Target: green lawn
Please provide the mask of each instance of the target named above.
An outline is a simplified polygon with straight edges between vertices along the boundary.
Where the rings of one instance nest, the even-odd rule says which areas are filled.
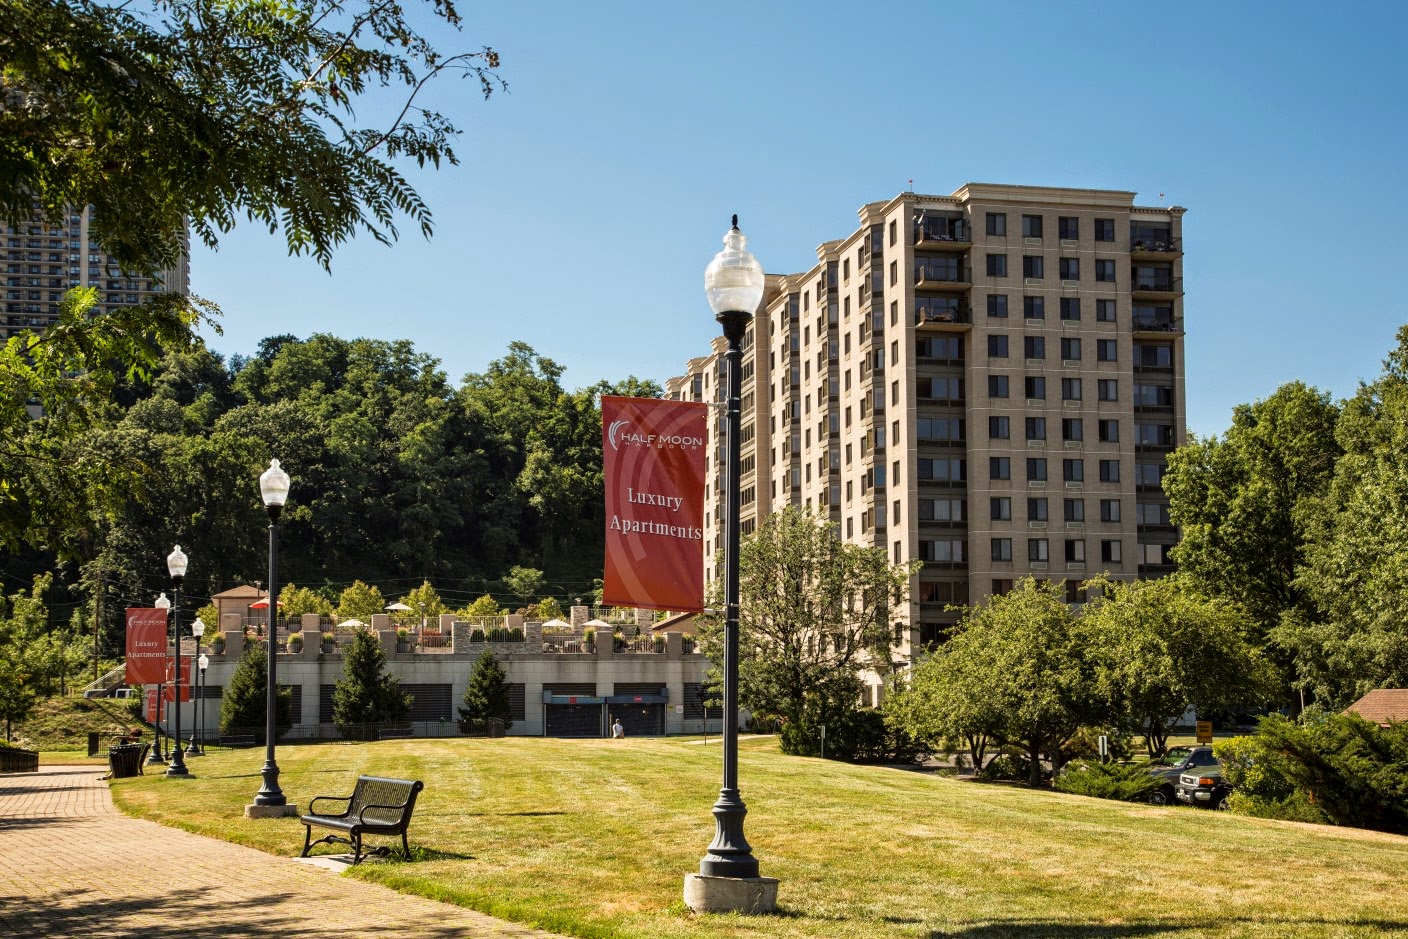
[[[743,740],[739,776],[749,811],[746,831],[765,875],[780,878],[780,916],[761,918],[690,915],[680,902],[683,874],[694,871],[714,831],[710,811],[720,781],[719,746],[690,740],[566,741],[535,738],[455,739],[284,746],[278,751],[284,789],[302,808],[314,794],[346,794],[359,772],[419,778],[427,782],[410,833],[424,860],[363,865],[354,875],[566,934],[587,937],[924,937],[1371,936],[1408,931],[1408,893],[1401,889],[1408,839],[1361,831],[1256,820],[1188,808],[1164,809],[967,782],[904,770],[856,766],[782,756],[769,737]],[[292,857],[302,848],[302,827],[294,820],[246,821],[241,812],[258,788],[263,749],[217,752],[190,762],[195,779],[144,777],[112,783],[118,805],[133,814]]]

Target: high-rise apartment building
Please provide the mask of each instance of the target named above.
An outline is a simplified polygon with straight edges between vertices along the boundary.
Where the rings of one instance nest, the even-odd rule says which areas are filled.
[[[44,328],[57,318],[60,298],[70,287],[95,287],[99,292],[99,312],[137,303],[153,292],[173,291],[183,293],[188,291],[189,275],[188,252],[183,251],[179,264],[156,278],[127,276],[90,236],[91,211],[71,208],[62,225],[55,227],[37,221],[17,229],[0,224],[0,262],[4,267],[5,289],[3,313],[0,317],[0,341],[26,329]]]
[[[1138,206],[1131,192],[968,183],[950,196],[903,194],[859,209],[860,227],[846,238],[820,245],[817,265],[803,273],[768,277],[766,294],[743,344],[741,523],[746,536],[760,518],[789,504],[809,505],[832,519],[845,540],[884,548],[894,561],[924,560],[912,589],[907,653],[941,640],[958,615],[945,607],[981,602],[1026,575],[1068,583],[1069,598],[1078,601],[1077,583],[1102,571],[1121,579],[1165,575],[1176,535],[1161,486],[1166,454],[1185,438],[1181,208]],[[689,361],[687,373],[666,383],[668,397],[715,402],[723,385],[722,338],[709,355]],[[715,577],[721,544],[721,434],[709,456],[705,551],[706,576]]]

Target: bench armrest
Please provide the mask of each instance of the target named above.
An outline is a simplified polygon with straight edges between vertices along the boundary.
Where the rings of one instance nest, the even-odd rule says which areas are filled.
[[[387,809],[400,811],[404,811],[409,804],[409,801],[398,804],[374,804],[364,805],[358,815],[358,819],[359,823],[366,823],[365,815],[366,811],[372,809]]]
[[[348,803],[350,809],[350,804],[352,797],[319,796],[313,798],[308,805],[308,810],[309,814],[324,814],[316,811],[315,804],[319,801],[330,801]],[[347,815],[347,809],[343,809],[342,815]]]

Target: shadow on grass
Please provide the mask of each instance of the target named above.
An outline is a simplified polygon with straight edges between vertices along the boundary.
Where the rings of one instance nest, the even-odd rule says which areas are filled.
[[[1061,939],[1112,939],[1164,935],[1175,932],[1197,933],[1235,924],[1243,924],[1290,929],[1339,928],[1363,930],[1385,934],[1399,934],[1408,927],[1408,921],[1376,920],[1337,921],[1314,919],[1283,919],[1267,920],[1245,917],[1216,917],[1199,920],[1174,920],[1112,924],[1057,922],[1037,920],[1019,920],[994,922],[930,931],[926,939]]]

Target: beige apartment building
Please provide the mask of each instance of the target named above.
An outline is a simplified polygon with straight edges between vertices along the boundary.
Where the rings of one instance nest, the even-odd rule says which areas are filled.
[[[189,283],[189,253],[184,251],[178,265],[157,278],[133,277],[121,272],[114,261],[90,237],[91,210],[71,209],[62,224],[56,227],[37,222],[18,228],[0,225],[0,262],[4,266],[5,290],[3,313],[0,317],[0,342],[26,329],[42,329],[57,320],[61,295],[72,287],[95,287],[99,291],[99,312],[136,304],[151,293],[164,291],[187,292]]]
[[[761,517],[795,503],[829,515],[846,541],[884,547],[894,561],[924,560],[912,590],[906,656],[941,640],[957,617],[948,605],[977,604],[1028,575],[1067,583],[1069,600],[1080,602],[1079,582],[1102,572],[1126,580],[1171,572],[1168,550],[1178,540],[1161,487],[1166,455],[1185,435],[1181,207],[1136,206],[1132,192],[968,183],[948,197],[906,193],[859,209],[860,226],[847,237],[819,245],[816,266],[802,273],[768,277],[766,294],[743,344],[741,526],[746,537]],[[666,383],[668,397],[716,402],[723,384],[722,338],[709,355],[690,360],[685,374]],[[721,548],[721,432],[711,452],[706,497],[705,577],[714,578]]]

